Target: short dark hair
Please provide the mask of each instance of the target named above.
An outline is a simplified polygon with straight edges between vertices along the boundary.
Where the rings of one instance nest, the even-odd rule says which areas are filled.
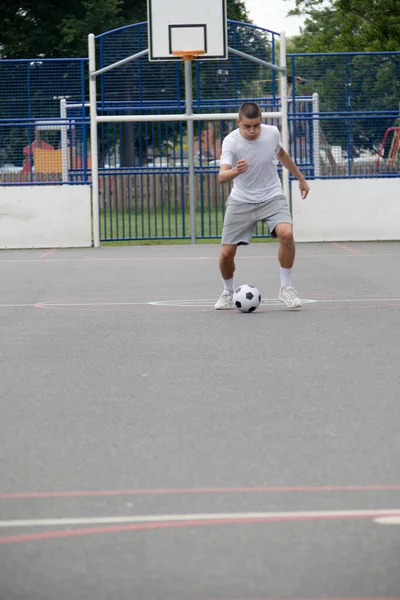
[[[244,117],[248,119],[252,119],[261,118],[262,114],[260,107],[256,103],[252,102],[244,102],[240,107],[238,116],[240,120]]]

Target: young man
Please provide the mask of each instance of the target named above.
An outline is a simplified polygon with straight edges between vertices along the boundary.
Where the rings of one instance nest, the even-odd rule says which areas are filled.
[[[235,257],[238,246],[250,244],[257,222],[266,222],[272,237],[280,240],[278,254],[281,284],[278,299],[290,308],[298,308],[302,304],[295,289],[291,283],[291,272],[295,257],[295,245],[291,218],[286,198],[283,193],[280,179],[277,170],[276,159],[298,179],[302,198],[306,197],[309,191],[309,187],[305,179],[289,155],[281,145],[278,127],[262,124],[262,114],[258,105],[248,101],[240,107],[238,118],[238,127],[223,140],[220,164],[219,183],[225,183],[235,180],[228,202],[223,225],[221,251],[219,261],[219,265],[225,288],[214,307],[219,310],[233,308]]]

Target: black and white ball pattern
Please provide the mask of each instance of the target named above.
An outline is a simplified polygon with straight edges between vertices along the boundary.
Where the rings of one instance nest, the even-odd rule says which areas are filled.
[[[259,291],[255,286],[247,284],[243,284],[237,288],[234,292],[233,298],[233,302],[235,307],[242,312],[253,312],[259,307],[261,300],[261,295]]]

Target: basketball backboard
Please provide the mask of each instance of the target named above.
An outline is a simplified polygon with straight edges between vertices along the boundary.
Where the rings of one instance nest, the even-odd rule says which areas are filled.
[[[176,53],[195,52],[201,52],[201,60],[212,59],[227,59],[227,33],[226,0],[202,0],[196,3],[189,0],[147,0],[148,14],[149,61],[175,60],[179,59]]]

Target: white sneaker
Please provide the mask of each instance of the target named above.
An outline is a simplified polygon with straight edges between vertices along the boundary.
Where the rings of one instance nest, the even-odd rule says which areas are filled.
[[[298,295],[297,291],[290,285],[280,289],[278,299],[285,304],[289,308],[298,308],[302,306],[302,302]]]
[[[218,310],[225,310],[232,309],[234,308],[233,299],[233,292],[227,291],[229,290],[224,290],[215,305],[215,309]]]

